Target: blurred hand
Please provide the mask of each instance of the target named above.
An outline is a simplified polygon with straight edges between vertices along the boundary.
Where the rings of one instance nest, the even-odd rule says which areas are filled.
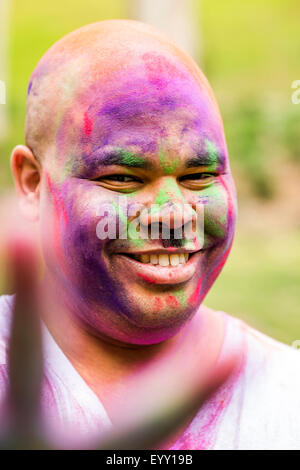
[[[33,238],[18,230],[18,238],[13,231],[5,241],[5,251],[9,261],[12,285],[16,294],[13,315],[9,348],[9,387],[4,407],[5,413],[0,430],[0,449],[42,449],[53,448],[53,444],[46,437],[48,433],[43,424],[41,410],[41,385],[43,373],[40,315],[43,300],[38,285],[38,257],[36,244]],[[161,448],[162,442],[166,442],[187,420],[195,414],[210,394],[226,381],[238,363],[238,357],[232,357],[220,365],[212,367],[208,364],[206,369],[200,370],[198,374],[185,367],[179,367],[177,372],[170,373],[170,359],[163,358],[133,378],[129,378],[127,383],[128,397],[125,408],[121,406],[118,415],[121,419],[100,441],[91,443],[91,448],[100,449],[142,449]],[[116,410],[121,405],[116,404]]]

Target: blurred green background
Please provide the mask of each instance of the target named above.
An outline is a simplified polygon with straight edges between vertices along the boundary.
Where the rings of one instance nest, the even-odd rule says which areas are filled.
[[[230,155],[239,198],[239,221],[235,244],[226,266],[206,300],[207,305],[241,318],[262,331],[289,344],[300,338],[300,126],[300,105],[291,104],[292,82],[300,78],[300,36],[299,32],[300,4],[299,0],[249,0],[242,2],[238,0],[190,0],[191,16],[194,21],[196,58],[213,87],[222,112]],[[7,101],[6,108],[9,118],[9,130],[5,138],[0,141],[0,187],[3,192],[12,185],[9,167],[10,152],[15,144],[24,142],[23,133],[26,89],[31,72],[42,54],[58,39],[72,30],[85,24],[104,19],[134,17],[134,4],[128,0],[52,0],[46,3],[35,0],[12,0],[10,8],[8,38]],[[165,0],[153,0],[153,8],[157,8],[157,2]]]

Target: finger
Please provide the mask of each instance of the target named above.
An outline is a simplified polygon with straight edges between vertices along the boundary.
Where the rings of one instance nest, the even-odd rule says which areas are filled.
[[[9,346],[9,384],[6,405],[9,422],[9,432],[11,436],[10,446],[17,442],[26,447],[32,447],[36,440],[36,435],[40,432],[41,422],[40,399],[42,375],[42,354],[38,296],[37,289],[37,262],[35,250],[27,238],[11,240],[7,247],[10,264],[11,276],[15,292],[15,297]]]
[[[179,374],[170,375],[164,364],[156,372],[151,371],[151,381],[148,377],[144,377],[129,386],[129,394],[135,398],[126,403],[126,413],[120,408],[121,422],[116,430],[109,435],[98,445],[98,449],[114,450],[152,449],[169,439],[186,422],[187,418],[192,417],[200,408],[211,394],[215,392],[233,374],[238,362],[238,356],[233,356],[215,367],[212,372],[205,375],[200,379],[188,373],[181,375],[182,382],[178,382]]]

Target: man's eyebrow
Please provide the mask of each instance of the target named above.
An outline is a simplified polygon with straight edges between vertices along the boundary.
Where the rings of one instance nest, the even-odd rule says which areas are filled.
[[[134,168],[151,169],[153,166],[151,162],[147,159],[134,153],[129,152],[124,150],[112,150],[114,151],[105,152],[99,161],[99,165],[108,166],[113,165],[124,166]]]
[[[224,155],[214,152],[213,154],[204,152],[206,153],[195,155],[197,156],[190,158],[192,159],[187,160],[185,164],[186,168],[198,167],[205,166],[210,166],[214,165],[223,166],[225,163],[225,159]]]

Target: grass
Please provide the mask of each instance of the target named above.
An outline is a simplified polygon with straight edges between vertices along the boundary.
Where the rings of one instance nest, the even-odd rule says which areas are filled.
[[[251,235],[243,233],[237,233],[232,251],[223,271],[208,295],[205,302],[210,307],[227,312],[244,320],[252,326],[281,341],[290,344],[295,340],[300,338],[300,314],[299,310],[300,292],[300,248],[300,235],[299,231],[283,233],[283,232],[265,236],[261,235]]]

